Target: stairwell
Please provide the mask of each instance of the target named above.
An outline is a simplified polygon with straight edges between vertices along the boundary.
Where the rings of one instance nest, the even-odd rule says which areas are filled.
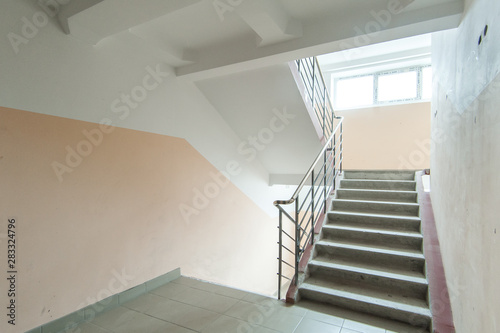
[[[431,326],[431,314],[428,303],[428,286],[419,213],[419,209],[414,172],[398,171],[345,171],[318,240],[314,247],[313,256],[306,267],[305,278],[298,288],[298,298],[327,303],[335,306],[390,319],[402,322],[428,330]]]

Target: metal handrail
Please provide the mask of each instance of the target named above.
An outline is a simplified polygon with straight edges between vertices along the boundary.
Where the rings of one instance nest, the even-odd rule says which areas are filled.
[[[296,64],[312,106],[313,111],[321,125],[323,133],[323,139],[328,137],[323,147],[309,168],[289,200],[275,200],[274,205],[279,209],[279,232],[278,299],[281,299],[281,282],[283,278],[297,285],[299,276],[299,263],[309,243],[313,244],[315,227],[321,216],[321,212],[326,213],[328,199],[335,186],[337,176],[342,172],[343,150],[343,117],[337,117],[334,112],[328,92],[316,57],[297,60]],[[285,231],[283,227],[284,219],[292,223],[295,232]],[[283,248],[290,255],[294,256],[293,265],[283,258]],[[294,270],[293,276],[284,274],[283,269],[283,262],[288,267]],[[293,212],[288,213],[284,206],[293,204]],[[300,195],[306,186],[311,186],[305,195]],[[293,246],[284,244],[283,235],[289,243],[293,242]],[[334,128],[334,120],[339,121]]]

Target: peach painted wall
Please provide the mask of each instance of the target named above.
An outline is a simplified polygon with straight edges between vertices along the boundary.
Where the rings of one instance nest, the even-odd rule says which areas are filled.
[[[8,218],[16,217],[17,257],[17,290],[18,320],[15,328],[1,321],[0,332],[20,332],[41,325],[110,295],[132,287],[179,267],[183,274],[271,295],[276,290],[276,222],[224,177],[204,158],[183,139],[120,128],[101,128],[111,133],[97,134],[98,124],[0,107],[0,170],[1,234],[0,261],[6,261],[7,253],[6,238]],[[85,154],[80,163],[74,158],[72,172],[63,173],[60,182],[53,168],[54,161],[65,164],[68,146]],[[211,198],[193,203],[197,190],[203,191],[207,187]],[[196,209],[200,213],[190,215],[187,220],[181,213],[180,207]],[[94,144],[89,145],[83,131],[94,133]],[[3,295],[8,287],[6,279],[1,278],[0,291]]]
[[[375,107],[336,112],[339,116],[344,116],[344,169],[407,169],[416,170],[430,167],[430,102],[399,105]]]

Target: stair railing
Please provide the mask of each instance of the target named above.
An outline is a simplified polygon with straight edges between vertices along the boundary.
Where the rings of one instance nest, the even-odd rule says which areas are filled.
[[[282,280],[286,280],[297,285],[299,277],[299,264],[308,245],[314,243],[315,226],[326,213],[327,201],[335,186],[338,175],[342,172],[343,146],[343,117],[336,117],[316,58],[312,58],[297,60],[297,65],[306,89],[309,98],[322,127],[324,138],[328,138],[323,147],[299,184],[291,198],[287,200],[278,200],[273,203],[279,209],[279,222],[278,289],[278,299],[281,299]]]
[[[318,61],[316,57],[311,57],[302,59],[296,60],[297,69],[305,86],[308,99],[311,103],[312,107],[323,130],[323,136],[325,139],[329,137],[333,131],[333,129],[335,115],[324,79]]]

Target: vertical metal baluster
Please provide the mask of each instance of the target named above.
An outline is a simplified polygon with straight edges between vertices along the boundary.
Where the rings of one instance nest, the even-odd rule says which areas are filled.
[[[324,202],[323,213],[326,214],[327,196],[327,154],[328,150],[326,150],[323,155],[324,158],[323,159],[324,162],[323,167],[323,187],[324,185],[323,194],[324,199],[323,202]]]
[[[315,211],[315,197],[314,182],[314,178],[315,174],[313,169],[311,176],[311,187],[312,185],[311,192],[311,209],[312,207],[311,214],[311,244],[314,244],[314,231]]]
[[[340,126],[340,173],[342,173],[343,168],[343,123],[341,123]]]
[[[315,106],[314,100],[315,94],[315,63],[313,59],[312,62],[312,93],[311,100],[313,108],[313,111]]]
[[[299,215],[299,196],[297,196],[295,203],[295,224],[296,228],[295,235],[296,244],[295,255],[295,285],[298,285],[298,274],[299,266],[300,246],[300,236]]]
[[[281,288],[282,268],[282,212],[280,209],[279,216],[279,256],[278,261],[279,259],[279,263],[278,270],[279,268],[278,277],[278,300],[282,299],[281,298]]]
[[[328,138],[329,136],[326,129],[328,128],[328,126],[326,122],[326,87],[324,87],[323,92],[323,102],[322,100],[323,106],[323,120],[324,134],[325,138]]]
[[[336,138],[337,134],[335,133],[333,137],[333,173],[334,177],[333,190],[337,189],[336,188],[336,165],[337,167],[336,162]]]

